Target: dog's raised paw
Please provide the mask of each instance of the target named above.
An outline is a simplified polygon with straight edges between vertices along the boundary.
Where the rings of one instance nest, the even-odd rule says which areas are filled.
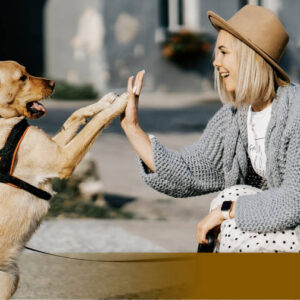
[[[129,94],[128,92],[125,92],[123,93],[119,96],[117,98],[119,103],[120,102],[124,104],[127,104],[128,100]]]
[[[99,102],[104,103],[108,103],[112,104],[117,98],[119,95],[117,93],[111,92],[107,94],[102,97],[98,102],[99,104]]]

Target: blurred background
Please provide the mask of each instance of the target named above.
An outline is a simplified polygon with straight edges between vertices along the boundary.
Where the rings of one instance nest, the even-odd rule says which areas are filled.
[[[270,9],[281,19],[290,36],[289,44],[280,64],[293,81],[299,81],[300,48],[300,20],[299,16],[300,2],[292,0],[90,0],[15,0],[0,2],[0,27],[1,37],[0,60],[14,60],[24,65],[32,75],[48,77],[56,81],[55,92],[51,100],[46,100],[47,115],[40,120],[32,121],[31,124],[43,128],[51,137],[55,134],[69,115],[76,109],[94,102],[106,93],[112,91],[122,93],[126,88],[128,77],[143,69],[147,70],[140,102],[140,123],[144,130],[157,136],[161,142],[169,148],[177,151],[198,140],[207,122],[221,106],[213,85],[212,54],[217,33],[208,20],[206,11],[211,10],[228,20],[237,10],[247,4],[261,5]],[[46,220],[30,241],[29,246],[51,252],[196,252],[195,234],[197,223],[207,214],[210,201],[215,194],[185,199],[175,199],[152,190],[141,180],[137,165],[137,158],[121,129],[118,117],[100,136],[86,157],[69,180],[54,180],[54,187],[57,193],[51,201],[51,208]],[[36,265],[37,260],[28,254],[21,260],[22,280],[18,296],[42,296],[32,291],[46,291],[48,283],[39,278],[41,264],[47,267],[47,276],[51,277],[51,263],[44,261]],[[76,286],[70,283],[70,291],[77,291]],[[72,278],[72,270],[67,277]],[[53,274],[57,274],[57,270],[53,269]]]
[[[123,88],[129,76],[144,68],[147,72],[144,91],[194,91],[199,92],[213,90],[211,60],[211,53],[217,32],[210,24],[206,15],[208,10],[212,10],[226,19],[230,18],[235,12],[247,3],[264,6],[275,12],[284,24],[291,38],[286,54],[282,60],[282,66],[289,74],[292,80],[297,81],[299,76],[299,21],[298,14],[300,3],[292,0],[229,0],[225,1],[217,0],[87,0],[42,0],[28,1],[17,0],[13,1],[1,1],[0,24],[2,44],[0,55],[1,60],[13,59],[27,66],[28,70],[36,75],[44,75],[73,85],[90,84],[99,92]]]
[[[42,128],[50,135],[54,135],[66,119],[74,110],[91,103],[110,91],[121,93],[125,91],[128,77],[143,69],[146,73],[143,91],[140,101],[140,123],[145,132],[155,134],[169,149],[178,150],[198,140],[207,122],[221,105],[214,89],[212,59],[217,32],[208,21],[207,11],[212,10],[228,20],[237,10],[247,4],[260,5],[269,8],[280,18],[290,35],[290,42],[281,64],[293,81],[298,81],[299,71],[300,21],[298,17],[298,2],[291,0],[226,0],[38,0],[32,1],[17,0],[13,1],[1,1],[0,29],[2,41],[0,51],[0,60],[14,60],[24,65],[32,75],[48,77],[56,81],[55,92],[51,100],[45,101],[49,113],[40,120],[30,122]],[[213,195],[183,199],[175,199],[152,190],[141,180],[137,166],[137,158],[121,129],[118,117],[101,135],[87,156],[69,180],[54,180],[54,187],[57,193],[52,200],[48,220],[61,228],[63,222],[75,222],[79,218],[92,218],[102,222],[123,222],[120,228],[134,231],[154,244],[148,248],[143,243],[139,245],[121,242],[111,247],[109,241],[91,248],[98,251],[135,251],[151,250],[182,251],[193,250],[194,240],[193,235],[198,221],[207,213],[209,202]],[[179,232],[178,224],[174,227],[168,225],[171,221],[182,222]],[[94,229],[98,235],[101,231],[101,225]],[[75,250],[71,241],[68,250]],[[147,222],[155,222],[150,227]],[[166,230],[165,236],[160,226]],[[33,240],[38,239],[39,231]],[[172,228],[174,236],[170,234]]]
[[[2,41],[0,49],[0,60],[16,60],[25,66],[32,75],[49,77],[57,83],[52,100],[45,100],[48,113],[43,119],[30,122],[42,128],[50,135],[54,135],[73,111],[98,99],[106,93],[111,91],[122,93],[126,88],[128,77],[143,69],[146,73],[143,91],[140,101],[140,124],[145,131],[156,135],[164,145],[176,151],[197,141],[210,118],[220,108],[221,104],[214,89],[212,59],[217,32],[208,21],[207,11],[212,10],[227,20],[238,10],[246,4],[260,5],[269,8],[280,18],[290,35],[290,42],[281,64],[293,81],[298,81],[299,71],[300,22],[298,15],[297,2],[290,0],[226,0],[36,0],[32,0],[1,1],[0,29]],[[87,156],[69,180],[54,180],[54,187],[57,193],[51,202],[48,220],[62,227],[61,223],[74,221],[79,218],[92,218],[102,222],[123,222],[122,228],[129,226],[143,237],[149,238],[153,245],[149,248],[128,243],[120,243],[115,247],[94,246],[97,251],[155,250],[156,244],[160,250],[175,251],[191,250],[194,245],[194,232],[198,221],[207,213],[209,202],[213,195],[183,199],[175,199],[152,190],[141,180],[137,165],[137,158],[121,129],[118,117],[101,135]],[[173,227],[174,236],[170,234],[171,227],[167,223],[172,221],[182,223],[182,230]],[[157,225],[147,226],[149,221],[158,223],[156,230],[150,231]],[[163,234],[160,226],[165,226],[167,239]],[[72,242],[67,250],[74,250]],[[147,227],[148,233],[144,231],[143,226]],[[39,232],[32,241],[39,237]]]

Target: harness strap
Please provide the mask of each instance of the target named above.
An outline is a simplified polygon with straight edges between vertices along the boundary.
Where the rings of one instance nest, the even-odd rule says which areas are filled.
[[[12,175],[16,156],[20,145],[26,133],[30,126],[25,118],[18,123],[13,127],[8,136],[6,142],[4,146],[0,151],[0,182],[4,183],[16,188],[20,188],[42,199],[47,200],[51,199],[51,194],[36,187]]]
[[[12,168],[14,164],[15,155],[23,138],[27,131],[29,127],[29,125],[26,119],[24,118],[12,128],[8,136],[7,137],[4,147],[0,150],[0,172],[5,174],[6,173],[10,173],[11,175]]]
[[[51,196],[51,194],[36,187],[14,176],[9,175],[5,175],[0,173],[0,182],[5,183],[11,186],[16,188],[20,188],[42,199],[46,200],[50,200]]]

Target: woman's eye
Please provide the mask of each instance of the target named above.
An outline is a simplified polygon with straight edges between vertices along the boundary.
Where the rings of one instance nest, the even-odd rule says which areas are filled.
[[[221,52],[222,54],[226,54],[226,52],[222,51]]]
[[[21,81],[25,81],[27,78],[27,76],[26,75],[22,75],[19,80]]]

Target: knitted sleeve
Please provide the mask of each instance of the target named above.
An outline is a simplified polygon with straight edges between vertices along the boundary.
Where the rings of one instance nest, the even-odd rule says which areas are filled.
[[[280,187],[270,189],[254,195],[239,197],[236,203],[235,212],[235,217],[237,226],[246,231],[265,232],[277,230],[281,230],[294,227],[300,224],[300,139],[300,130],[299,125],[293,128],[293,132],[288,147],[286,155],[286,170],[283,181]]]
[[[140,170],[143,180],[150,186],[160,192],[179,198],[199,195],[223,189],[225,185],[222,160],[223,154],[223,140],[227,125],[232,115],[230,106],[225,105],[219,110],[209,122],[199,141],[192,145],[183,149],[180,153],[170,150],[162,145],[154,136],[151,139],[152,148],[156,173],[149,172],[143,162],[139,159]]]

